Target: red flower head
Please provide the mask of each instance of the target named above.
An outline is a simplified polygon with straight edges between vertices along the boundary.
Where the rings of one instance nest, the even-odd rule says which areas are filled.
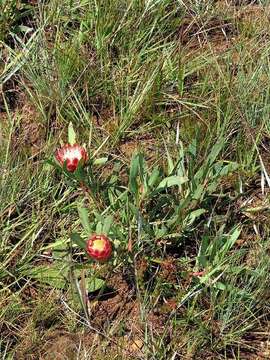
[[[87,242],[86,249],[87,252],[89,256],[90,256],[96,260],[101,261],[105,261],[109,259],[111,255],[112,251],[112,247],[111,242],[107,236],[103,235],[92,235]]]
[[[73,172],[77,169],[80,159],[83,166],[86,163],[88,159],[88,155],[84,147],[81,146],[77,144],[72,145],[68,144],[66,144],[61,148],[57,149],[55,153],[55,157],[61,166],[63,166],[65,161],[66,161],[66,165],[67,171],[72,172]]]

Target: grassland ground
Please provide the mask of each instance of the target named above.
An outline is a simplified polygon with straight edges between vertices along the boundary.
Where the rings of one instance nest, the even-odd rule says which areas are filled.
[[[25,1],[5,0],[0,3],[0,182],[0,359],[124,359],[183,360],[218,359],[258,360],[270,358],[269,258],[270,184],[270,9],[268,1],[110,0],[69,0]],[[52,158],[56,148],[67,142],[69,123],[72,123],[80,143],[85,145],[92,161],[96,195],[95,201],[47,161]],[[86,237],[82,208],[87,210],[90,233],[110,227],[110,236],[114,242],[114,256],[109,263],[91,264],[69,238],[74,230]],[[82,305],[73,285],[86,283],[86,300]],[[70,278],[69,268],[75,268],[76,280]]]

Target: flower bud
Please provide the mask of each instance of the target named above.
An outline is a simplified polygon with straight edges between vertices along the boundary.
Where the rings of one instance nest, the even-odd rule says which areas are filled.
[[[88,159],[88,155],[84,147],[81,146],[77,144],[72,145],[68,144],[67,144],[62,147],[56,150],[55,155],[55,157],[58,162],[62,167],[66,161],[66,167],[67,171],[72,172],[74,172],[77,168],[80,160],[83,166],[86,163]]]
[[[112,251],[112,247],[111,242],[107,236],[103,235],[94,235],[90,237],[88,241],[87,240],[86,250],[89,256],[96,260],[101,261],[105,261],[109,259],[111,255]]]

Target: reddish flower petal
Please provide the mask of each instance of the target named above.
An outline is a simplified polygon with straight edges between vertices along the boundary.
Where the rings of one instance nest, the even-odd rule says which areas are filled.
[[[68,171],[73,172],[77,169],[79,163],[81,160],[82,167],[86,163],[88,159],[88,155],[85,149],[81,146],[77,144],[72,145],[68,144],[66,144],[61,148],[56,150],[55,155],[55,157],[58,162],[62,167],[66,161],[66,167]]]
[[[86,250],[88,254],[88,255],[97,260],[102,261],[108,260],[110,258],[112,251],[112,246],[110,241],[108,237],[104,235],[92,235],[87,242]]]

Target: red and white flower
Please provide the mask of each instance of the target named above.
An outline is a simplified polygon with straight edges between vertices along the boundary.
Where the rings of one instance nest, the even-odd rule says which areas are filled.
[[[80,161],[81,161],[82,166],[86,163],[88,159],[88,155],[84,147],[81,146],[77,144],[72,145],[68,144],[67,144],[62,147],[56,150],[55,155],[56,160],[58,161],[61,166],[63,166],[66,161],[66,167],[67,171],[72,172],[74,172],[77,168]]]
[[[86,249],[87,252],[89,256],[90,256],[94,259],[100,261],[105,261],[109,259],[111,255],[112,251],[112,247],[111,242],[107,236],[103,235],[92,235],[87,242]]]

